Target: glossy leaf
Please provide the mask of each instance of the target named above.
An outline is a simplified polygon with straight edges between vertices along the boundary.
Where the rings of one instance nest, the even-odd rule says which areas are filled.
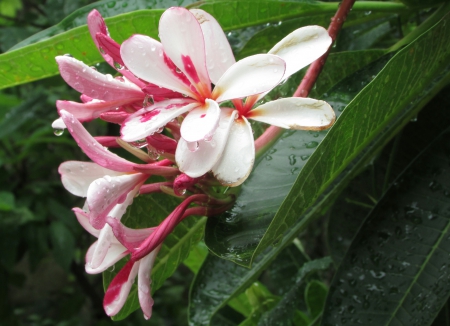
[[[437,131],[445,129],[450,123],[450,117],[447,113],[446,107],[450,104],[450,100],[447,96],[449,88],[447,87],[440,92],[402,131],[393,142],[392,146],[387,147],[373,163],[368,168],[349,183],[345,190],[336,201],[330,210],[327,235],[328,248],[334,261],[338,265],[342,260],[352,241],[365,218],[373,208],[385,191],[387,186],[392,183],[399,173],[404,170],[417,155],[435,139]]]
[[[48,35],[44,33],[39,36],[39,42],[5,53],[0,56],[0,74],[4,75],[0,82],[0,89],[29,82],[58,74],[58,70],[54,57],[58,55],[69,54],[89,65],[102,61],[101,57],[91,39],[87,26],[80,26],[56,35],[51,30]],[[219,22],[225,31],[256,25],[283,20],[295,17],[304,17],[325,12],[334,12],[339,4],[314,1],[304,1],[301,5],[297,2],[267,0],[255,2],[250,0],[228,1],[219,0],[210,2],[198,3],[198,7],[212,14]],[[142,10],[118,15],[105,19],[112,37],[120,43],[132,35],[138,33],[157,38],[158,32],[158,23],[163,10],[156,9],[152,10]],[[393,5],[392,10],[401,10],[407,9],[402,5]],[[236,12],[247,13],[244,15],[235,15]],[[112,0],[105,5],[112,4],[117,4]],[[358,10],[358,5],[355,5],[354,10]],[[363,5],[359,9],[366,10]],[[256,3],[256,11],[254,7]]]
[[[118,0],[113,1],[109,0],[102,0],[88,5],[76,10],[66,17],[59,23],[32,36],[20,42],[7,51],[15,50],[20,48],[43,40],[70,30],[76,27],[86,25],[86,20],[88,13],[94,9],[99,11],[104,18],[106,18],[134,11],[146,9],[162,9],[174,6],[185,6],[195,2],[192,0]]]
[[[412,118],[423,105],[446,84],[450,68],[448,64],[450,57],[450,29],[448,14],[444,19],[394,56],[380,73],[355,97],[329,132],[326,139],[318,148],[303,169],[258,246],[255,255],[280,238],[317,199],[320,194],[335,180],[341,171],[377,137],[383,139],[386,135],[383,129],[394,122],[403,125]]]
[[[291,187],[295,177],[304,166],[315,149],[325,136],[326,132],[286,131],[273,147],[256,164],[250,176],[242,186],[238,199],[234,208],[220,217],[208,220],[205,242],[212,251],[223,258],[230,259],[245,266],[249,264],[251,255]],[[330,65],[325,66],[324,72],[317,85],[316,89],[325,91],[357,68],[365,65],[369,59],[380,55],[380,51],[370,52],[353,53],[337,54],[330,56]],[[353,77],[355,86],[349,94],[348,83],[334,93],[330,91],[326,99],[333,105],[338,116],[345,105],[364,85],[372,80],[372,76],[377,73],[387,63],[385,58],[368,71]],[[293,93],[301,76],[294,75],[288,82],[271,92],[268,96],[272,98],[283,97]],[[278,241],[273,240],[273,245],[277,245]]]
[[[369,215],[352,244],[333,280],[322,321],[323,326],[350,323],[361,323],[365,325],[427,325],[431,323],[450,294],[450,275],[448,267],[450,263],[448,252],[450,237],[450,201],[448,195],[450,189],[448,129],[446,133],[420,156],[397,180],[394,185]]]
[[[189,254],[191,249],[196,246],[203,236],[204,228],[206,217],[191,216],[185,219],[175,229],[165,240],[158,254],[153,268],[151,277],[152,281],[152,292],[158,289],[169,276],[171,276],[178,266]],[[178,204],[178,200],[163,194],[154,194],[141,196],[135,199],[132,206],[128,208],[126,213],[122,220],[125,225],[132,228],[144,228],[158,225]],[[139,304],[137,294],[137,285],[135,283],[132,288],[125,304],[121,311],[112,320],[120,320],[126,317],[135,310],[139,308]],[[127,258],[119,262],[109,271],[103,273],[105,290],[120,268],[126,263]]]
[[[258,325],[264,326],[275,325],[291,325],[291,321],[295,318],[295,314],[300,302],[304,302],[304,293],[302,287],[304,281],[308,274],[319,271],[328,269],[332,262],[332,261],[328,256],[323,258],[305,263],[298,271],[296,277],[296,281],[292,285],[291,290],[287,293],[273,310],[263,315]]]

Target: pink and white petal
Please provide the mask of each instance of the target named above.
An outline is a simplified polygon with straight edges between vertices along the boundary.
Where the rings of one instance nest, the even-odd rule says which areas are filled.
[[[164,50],[173,62],[187,77],[197,88],[202,93],[204,92],[209,93],[211,89],[211,84],[206,65],[205,44],[202,30],[198,21],[190,11],[184,8],[178,7],[172,7],[165,11],[161,17],[159,24],[159,34]]]
[[[130,251],[134,250],[139,247],[144,240],[152,233],[154,232],[155,228],[137,229],[132,229],[125,226],[117,219],[108,217],[107,222],[111,227],[115,237],[114,243],[120,243]]]
[[[93,253],[98,242],[98,240],[91,245],[86,254],[85,261],[86,262],[85,267],[85,271],[89,274],[97,274],[101,273],[111,267],[117,262],[124,257],[129,254],[128,250],[120,244],[112,244],[109,249],[106,255],[101,263],[97,268],[93,268],[90,263],[91,262]]]
[[[121,138],[127,142],[140,140],[152,134],[172,120],[200,105],[199,104],[189,99],[173,99],[169,100],[158,102],[146,108],[144,108],[136,112],[127,118],[122,125],[121,132]]]
[[[163,47],[161,43],[147,36],[141,35],[134,35],[122,43],[121,48],[121,55],[124,62],[128,69],[136,76],[148,82],[192,97],[194,94],[190,88],[190,83],[183,74],[176,71],[176,68],[164,52]]]
[[[107,28],[102,16],[101,15],[98,11],[94,9],[89,14],[87,18],[87,23],[90,34],[92,39],[99,51],[107,62],[108,62],[112,67],[114,63],[111,57],[102,51],[96,37],[97,33],[100,33],[105,35],[109,35]]]
[[[66,128],[66,126],[61,118],[56,119],[52,124],[52,128],[54,129],[57,129],[62,130]]]
[[[83,211],[82,209],[78,208],[74,208],[71,210],[73,210],[75,214],[78,221],[83,228],[92,235],[98,238],[100,234],[100,230],[95,229],[90,223],[89,218],[89,214]]]
[[[195,151],[191,151],[188,146],[188,144],[182,137],[179,141],[175,156],[178,167],[180,171],[193,178],[199,177],[210,171],[217,163],[220,159],[227,142],[231,128],[237,115],[237,111],[227,108],[222,108],[221,112],[219,125],[215,133],[210,141],[198,141],[198,147]]]
[[[129,98],[143,98],[146,96],[139,87],[127,81],[121,81],[114,78],[110,75],[105,75],[91,68],[80,61],[74,58],[66,56],[56,56],[56,60],[59,66],[60,73],[63,79],[74,89],[92,98],[107,101]]]
[[[128,161],[109,151],[95,140],[75,117],[70,113],[62,109],[59,113],[72,136],[83,151],[89,158],[99,165],[108,169],[119,172],[128,172],[132,171],[134,166],[138,165]]]
[[[89,186],[87,194],[87,201],[90,212],[89,214],[90,218],[90,222],[93,227],[98,229],[103,228],[106,222],[106,217],[116,204],[123,203],[126,199],[129,192],[139,185],[140,186],[149,176],[138,173],[132,174],[122,175],[113,177],[107,176],[96,180]]]
[[[105,101],[93,100],[87,103],[82,103],[67,101],[58,100],[56,104],[58,111],[64,110],[73,114],[75,118],[82,122],[90,121],[99,117],[102,113],[117,109],[121,106],[132,103],[136,101],[143,101],[143,97],[139,98],[125,98],[117,100]]]
[[[62,183],[66,190],[75,195],[75,196],[86,197],[89,186],[93,181],[106,175],[113,176],[123,175],[123,173],[118,172],[104,168],[95,163],[78,161],[66,161],[59,166],[58,171],[61,176]]]
[[[140,262],[135,262],[130,259],[121,270],[114,278],[110,284],[105,294],[103,304],[105,311],[108,316],[114,316],[120,311],[124,304],[127,298],[130,291],[132,285],[138,272]]]
[[[99,235],[98,240],[92,254],[91,258],[88,262],[93,270],[94,269],[98,268],[102,263],[108,252],[111,246],[112,239],[115,238],[109,225],[105,224],[103,228],[100,231]]]
[[[96,33],[95,38],[96,42],[101,53],[108,63],[113,66],[117,70],[116,65],[120,65],[123,66],[124,64],[120,56],[120,45],[107,35],[102,33]],[[111,62],[110,57],[112,60],[112,65]]]
[[[213,84],[216,84],[224,73],[230,67],[236,62],[229,43],[222,29],[219,24],[215,19],[215,18],[208,13],[200,9],[190,9],[199,23],[203,33],[205,43],[206,59],[206,64],[209,76]]]
[[[309,98],[304,98],[295,97],[289,98],[280,99],[266,103],[249,112],[246,117],[259,121],[283,128],[290,129],[313,130],[323,130],[329,128],[334,122],[336,117],[334,111],[329,104],[323,101]]]
[[[144,314],[144,318],[148,320],[152,314],[152,308],[154,301],[151,296],[151,273],[157,254],[161,246],[161,245],[154,250],[149,254],[140,260],[140,264],[138,274],[138,296],[140,305],[142,310]]]
[[[327,51],[332,42],[331,38],[328,34],[327,30],[319,26],[307,26],[298,29],[289,34],[274,46],[268,53],[280,56],[286,63],[286,71],[283,79],[287,78],[297,71],[315,61]]]
[[[134,199],[139,192],[140,186],[141,188],[141,183],[137,183],[135,187],[130,191],[128,193],[124,201],[114,206],[108,214],[108,216],[114,218],[118,220],[120,220],[125,213],[126,209],[132,204]]]
[[[231,128],[227,143],[222,156],[218,163],[211,169],[219,182],[227,186],[237,186],[244,182],[250,173],[254,164],[255,154],[255,149],[253,135],[251,126],[244,116],[235,120]]]
[[[187,142],[193,142],[201,140],[209,140],[213,135],[218,125],[221,111],[218,104],[214,101],[209,99],[205,99],[205,104],[194,109],[190,111],[183,121],[180,129],[181,135]]]
[[[285,71],[285,62],[278,56],[267,54],[258,54],[243,59],[237,62],[228,69],[219,80],[214,89],[211,97],[218,102],[240,98],[268,91],[277,85],[281,80]]]

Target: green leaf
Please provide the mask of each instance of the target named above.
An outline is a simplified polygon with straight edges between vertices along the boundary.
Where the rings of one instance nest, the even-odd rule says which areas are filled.
[[[33,81],[58,74],[55,56],[69,53],[89,66],[103,60],[91,39],[87,26],[79,26],[56,35],[51,30],[48,35],[44,32],[37,38],[41,41],[8,52],[0,55],[0,73],[3,77],[0,81],[0,89]],[[221,0],[209,2],[198,3],[198,7],[214,15],[225,31],[298,17],[305,17],[326,12],[335,12],[339,4],[313,1],[296,2],[267,0],[262,1],[242,0],[226,1]],[[152,10],[140,10],[115,16],[105,19],[111,36],[120,43],[132,35],[138,33],[157,38],[158,21],[163,11],[161,8]],[[383,10],[394,11],[402,11],[407,8],[400,4],[390,4]],[[367,10],[367,6],[356,3],[353,10]],[[106,2],[106,6],[113,3],[117,5],[117,1]],[[236,16],[236,12],[245,13]],[[73,17],[69,21],[77,18]]]
[[[312,154],[327,132],[297,131],[286,131],[271,149],[258,161],[249,177],[243,185],[235,206],[232,210],[218,217],[208,220],[205,241],[211,251],[223,258],[230,259],[245,266],[249,265],[254,250],[267,229],[276,212],[291,188],[295,177],[305,165]],[[330,60],[326,65],[316,87],[317,91],[326,91],[336,83],[367,63],[370,58],[380,57],[380,51],[370,52],[361,51],[330,55]],[[342,86],[343,90],[339,89],[335,93],[329,92],[328,96],[338,116],[349,101],[364,85],[372,80],[372,76],[385,66],[386,60],[384,59],[369,70],[355,77],[354,86],[350,90],[348,84]],[[287,82],[273,91],[268,95],[271,99],[288,96],[294,92],[302,74],[294,76]],[[275,246],[279,243],[278,239],[272,241]]]
[[[55,221],[50,224],[50,239],[52,244],[53,250],[53,254],[56,260],[65,270],[69,270],[70,265],[74,256],[75,244],[75,238],[71,232],[63,222]]]
[[[86,20],[89,13],[94,9],[100,12],[103,17],[106,18],[134,11],[146,9],[162,9],[174,6],[185,6],[195,2],[192,0],[118,0],[113,1],[109,0],[102,0],[88,5],[74,11],[57,24],[34,35],[13,46],[9,51],[18,49],[31,44],[35,43],[62,33],[74,28],[86,25]]]
[[[0,139],[6,137],[12,133],[28,121],[34,118],[35,113],[41,105],[40,101],[43,101],[44,99],[43,95],[36,92],[35,94],[31,94],[27,99],[20,104],[10,110],[4,117],[0,122]]]
[[[450,57],[450,33],[449,14],[444,19],[409,45],[397,53],[371,83],[364,88],[350,103],[300,173],[294,185],[275,216],[253,255],[255,256],[276,241],[297,222],[298,218],[306,211],[338,176],[352,160],[365,150],[370,143],[375,140],[383,144],[414,116],[448,81],[450,68],[448,64]],[[389,126],[389,133],[384,129]]]
[[[255,261],[251,269],[246,268],[212,255],[208,256],[195,278],[190,291],[189,324],[194,325],[208,325],[219,310],[223,307],[230,301],[230,306],[235,307],[242,300],[236,299],[246,294],[241,293],[254,282],[263,270],[269,266],[268,273],[269,282],[274,284],[273,292],[277,295],[281,295],[291,287],[296,278],[297,271],[307,260],[301,252],[294,246],[290,246],[281,251],[281,247],[274,248],[270,251],[282,252],[277,258],[275,254],[267,254],[259,256]],[[236,309],[245,315],[249,313],[245,306],[240,309]]]
[[[201,239],[203,235],[206,217],[200,218],[196,216],[192,216],[183,220],[165,240],[158,254],[152,270],[152,292],[156,291],[163,283],[167,278],[171,276],[178,266],[189,255],[190,251]],[[162,194],[154,194],[138,196],[127,210],[121,221],[130,228],[144,228],[158,225],[163,219],[169,215],[179,202],[179,199]],[[121,320],[140,307],[137,295],[137,287],[134,283],[123,309],[112,319],[114,320]],[[103,274],[103,283],[105,289],[127,260],[127,258],[115,264],[111,271],[105,271]]]
[[[296,276],[296,280],[292,285],[291,289],[279,302],[272,310],[264,314],[258,324],[262,326],[277,325],[291,325],[291,321],[295,319],[297,309],[299,305],[304,299],[304,293],[302,287],[303,283],[308,275],[314,272],[328,269],[332,263],[331,257],[325,257],[323,258],[305,263],[298,271]]]
[[[188,257],[183,261],[184,265],[188,267],[195,275],[198,271],[206,258],[208,254],[208,250],[204,242],[200,241],[197,245],[192,248],[190,253]]]
[[[14,209],[15,207],[15,198],[13,193],[12,192],[4,191],[0,191],[0,211],[10,211]]]
[[[325,304],[325,300],[327,296],[328,290],[325,284],[319,281],[314,280],[307,284],[305,295],[305,300],[307,304],[309,313],[312,319],[316,318],[320,315]]]
[[[448,195],[450,189],[448,145],[449,128],[445,133],[431,146],[399,177],[394,185],[373,210],[358,233],[337,272],[331,285],[321,325],[334,325],[338,322],[361,323],[365,325],[430,325],[450,294],[450,282],[448,249],[450,245],[450,201]]]

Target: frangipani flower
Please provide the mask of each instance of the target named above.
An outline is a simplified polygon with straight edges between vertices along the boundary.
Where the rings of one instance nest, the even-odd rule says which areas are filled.
[[[120,56],[120,45],[113,40],[109,35],[105,22],[97,10],[92,10],[88,16],[87,21],[90,33],[93,40],[106,62],[123,75],[115,78],[110,75],[105,75],[86,65],[82,62],[70,56],[57,56],[56,58],[62,78],[73,88],[81,93],[82,103],[61,100],[56,103],[58,111],[63,110],[70,112],[81,122],[89,121],[99,117],[111,122],[121,122],[132,113],[145,106],[149,100],[158,101],[168,98],[181,97],[181,94],[144,82],[135,77],[125,66]],[[58,119],[52,124],[53,128],[61,129],[66,128],[61,119]]]
[[[227,48],[221,41],[226,39],[218,24],[211,16],[200,10],[194,11],[198,16],[183,8],[170,8],[163,13],[159,25],[159,32],[161,43],[147,36],[135,35],[124,42],[121,47],[121,56],[126,66],[137,76],[146,81],[172,90],[184,94],[187,98],[162,101],[132,114],[122,125],[122,139],[126,141],[136,141],[154,133],[173,119],[189,111],[181,126],[181,136],[188,142],[194,143],[212,137],[219,124],[220,112],[219,103],[229,100],[266,92],[278,84],[284,75],[285,65],[284,61],[276,55],[262,54],[249,57],[235,63],[227,41]],[[211,87],[211,82],[215,84],[214,90]],[[212,40],[217,36],[220,41]]]
[[[185,140],[180,139],[176,154],[176,160],[180,170],[192,177],[198,177],[212,170],[216,178],[224,185],[237,186],[245,180],[251,171],[255,157],[254,141],[251,127],[247,119],[251,119],[288,129],[317,130],[326,129],[332,125],[335,119],[335,114],[333,110],[326,102],[308,98],[285,98],[266,103],[252,110],[255,103],[268,93],[263,93],[247,97],[244,103],[239,99],[233,100],[236,110],[224,108],[220,121],[223,130],[218,130],[211,141],[199,141],[198,150],[193,153]],[[286,65],[283,81],[299,70],[317,59],[326,52],[331,43],[331,39],[326,30],[318,26],[308,26],[296,30],[288,35],[270,50],[268,54],[275,54],[283,59]],[[221,42],[228,46],[228,42]]]

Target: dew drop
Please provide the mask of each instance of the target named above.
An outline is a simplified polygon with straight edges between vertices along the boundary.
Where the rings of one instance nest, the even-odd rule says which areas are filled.
[[[194,152],[196,152],[197,151],[199,147],[199,143],[197,141],[195,142],[187,142],[187,146],[189,150],[189,151]]]
[[[123,67],[120,63],[116,62],[114,62],[114,67],[119,70],[123,68]]]
[[[59,136],[63,135],[64,131],[64,129],[56,129],[56,128],[53,130],[55,135],[58,136]]]

